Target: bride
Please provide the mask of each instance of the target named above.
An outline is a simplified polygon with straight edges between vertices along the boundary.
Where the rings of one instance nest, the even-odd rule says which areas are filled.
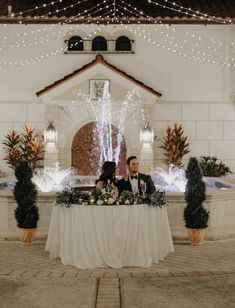
[[[109,161],[105,161],[102,167],[102,172],[98,180],[96,180],[96,187],[102,190],[102,191],[118,193],[118,190],[116,184],[117,167],[115,162]]]

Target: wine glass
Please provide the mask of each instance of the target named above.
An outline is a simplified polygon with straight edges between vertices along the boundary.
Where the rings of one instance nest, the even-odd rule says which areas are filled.
[[[146,182],[142,182],[141,185],[141,189],[143,194],[143,198],[145,198],[145,196],[147,188]]]

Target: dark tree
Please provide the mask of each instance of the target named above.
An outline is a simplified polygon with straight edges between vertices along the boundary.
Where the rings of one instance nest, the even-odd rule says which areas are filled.
[[[204,228],[208,227],[207,223],[209,218],[209,212],[203,207],[203,203],[206,198],[206,187],[203,178],[202,172],[199,165],[197,158],[191,157],[188,164],[186,171],[187,185],[186,183],[185,199],[187,204],[184,210],[184,215],[185,227],[193,229]]]
[[[17,226],[20,228],[36,228],[38,219],[39,219],[38,208],[36,205],[37,195],[37,190],[35,185],[32,181],[33,172],[31,168],[26,160],[20,160],[15,170],[15,174],[17,181],[13,191],[14,195],[17,205],[15,212],[15,218],[17,222]]]

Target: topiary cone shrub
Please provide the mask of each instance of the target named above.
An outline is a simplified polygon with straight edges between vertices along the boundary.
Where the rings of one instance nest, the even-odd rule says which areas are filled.
[[[38,219],[39,219],[38,208],[36,205],[37,195],[37,190],[35,185],[32,181],[33,172],[29,164],[26,160],[20,160],[17,165],[15,170],[15,174],[17,181],[14,187],[13,194],[14,192],[14,197],[17,203],[17,206],[15,212],[15,218],[17,222],[17,227],[27,229],[32,228],[36,228]]]
[[[206,187],[203,178],[202,172],[199,165],[197,158],[191,157],[188,164],[186,171],[187,185],[186,183],[185,198],[187,204],[184,210],[184,219],[186,228],[193,229],[199,229],[208,227],[207,223],[209,218],[209,212],[203,207],[203,203],[206,198]]]

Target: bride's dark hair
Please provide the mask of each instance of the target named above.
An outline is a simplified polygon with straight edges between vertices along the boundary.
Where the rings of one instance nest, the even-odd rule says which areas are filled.
[[[99,178],[96,182],[100,181],[104,181],[106,186],[108,180],[109,180],[115,184],[116,182],[115,175],[116,167],[116,163],[111,161],[105,161],[102,167],[102,173]]]

